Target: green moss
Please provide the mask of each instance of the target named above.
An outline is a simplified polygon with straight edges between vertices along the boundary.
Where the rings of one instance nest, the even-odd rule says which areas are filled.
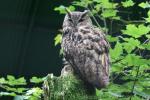
[[[89,100],[87,99],[93,100],[97,100],[97,97],[95,95],[91,95],[87,94],[87,91],[82,81],[76,77],[72,74],[69,74],[65,76],[63,76],[57,77],[52,75],[54,74],[49,74],[46,79],[44,83],[43,90],[44,88],[44,96],[45,100]]]

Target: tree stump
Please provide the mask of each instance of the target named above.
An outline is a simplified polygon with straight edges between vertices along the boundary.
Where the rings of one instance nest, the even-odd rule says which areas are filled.
[[[66,66],[62,69],[61,74],[61,76],[57,77],[52,74],[48,74],[46,80],[44,82],[43,86],[44,96],[44,100],[98,100],[96,94],[97,93],[89,93],[89,91],[86,86],[85,86],[83,81],[79,79],[76,75],[74,75],[73,71],[70,66]]]

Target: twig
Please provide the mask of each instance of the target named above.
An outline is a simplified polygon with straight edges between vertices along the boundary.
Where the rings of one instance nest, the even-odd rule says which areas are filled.
[[[106,29],[106,35],[108,33],[107,28],[107,23],[105,18],[103,18],[104,25]],[[104,12],[104,9],[102,7],[102,12]]]
[[[142,44],[144,44],[148,42],[149,40],[150,42],[150,39],[146,39]],[[140,48],[136,49],[133,53],[136,53],[139,49]]]
[[[134,82],[133,83],[132,90],[131,88],[131,93],[135,92],[134,91],[134,89],[136,85],[137,79],[139,74],[140,66],[138,66],[137,69],[137,71]],[[146,40],[141,44],[144,44],[150,40],[150,39],[148,39]],[[139,49],[139,48],[135,50],[134,53],[136,53]],[[132,97],[131,95],[129,100],[133,99],[132,98]],[[141,56],[141,53],[140,54]]]
[[[111,20],[110,25],[110,34],[112,34],[113,24],[113,20]]]
[[[135,92],[134,91],[134,87],[135,88],[138,76],[140,67],[139,65],[137,68],[137,71],[134,82],[133,83],[132,90],[131,88],[131,93]],[[132,98],[132,95],[131,95],[129,100],[133,99]]]
[[[98,22],[94,16],[91,11],[93,9],[91,5],[92,4],[89,4],[91,8],[92,9],[88,8],[87,9],[89,10],[92,17],[95,22],[100,29],[101,27]]]
[[[143,20],[136,20],[130,21],[122,19],[120,19],[120,21],[127,24],[136,23],[145,23],[145,21]]]

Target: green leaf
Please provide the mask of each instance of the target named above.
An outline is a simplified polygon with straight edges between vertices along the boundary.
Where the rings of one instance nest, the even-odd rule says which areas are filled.
[[[109,90],[109,94],[118,98],[119,97],[124,97],[120,94],[122,93],[117,93],[113,91],[114,92],[110,91]]]
[[[127,42],[122,43],[124,48],[127,52],[127,53],[131,53],[134,49],[140,45],[140,41],[136,39],[132,38],[128,38],[124,40]]]
[[[95,0],[93,1],[97,2],[99,7],[109,9],[115,9],[118,4],[118,3],[109,2],[109,0]]]
[[[103,16],[101,17],[107,18],[116,16],[117,12],[117,10],[109,9],[104,10],[101,14]]]
[[[26,83],[26,81],[24,77],[20,77],[22,78],[18,78],[17,81],[18,82],[24,84]]]
[[[145,73],[145,70],[149,70],[150,66],[150,65],[146,64],[144,66],[143,64],[140,68],[140,73],[143,73],[141,74]],[[144,74],[144,76],[145,76],[145,75]]]
[[[59,34],[54,38],[55,42],[55,46],[61,43],[62,39],[62,35],[60,34]]]
[[[16,91],[18,93],[22,93],[28,89],[24,88],[17,88]]]
[[[24,77],[19,78],[17,79],[13,76],[11,75],[7,75],[7,80],[8,78],[7,84],[12,85],[10,86],[19,85],[26,85],[26,79],[25,81]]]
[[[24,100],[25,99],[30,100],[42,100],[40,99],[42,94],[43,94],[43,90],[41,88],[37,87],[33,88],[32,88],[26,92]],[[33,99],[33,98],[34,98],[35,99]]]
[[[132,100],[142,100],[141,97],[134,95],[133,97],[132,95]],[[125,99],[127,100],[131,99],[129,98],[130,99]]]
[[[114,48],[115,49],[110,49],[110,54],[113,59],[116,59],[120,57],[120,56],[123,52],[122,46],[121,43],[117,42]]]
[[[109,42],[114,42],[118,41],[118,37],[112,37],[111,35],[107,35],[106,37]]]
[[[63,54],[63,49],[61,47],[59,54],[59,55],[63,55],[64,53]]]
[[[144,87],[142,88],[148,87],[150,87],[150,80],[149,75],[148,78],[144,77],[139,78],[138,85],[139,86]],[[149,89],[149,95],[150,93],[150,88]],[[138,91],[138,88],[137,89]],[[142,90],[143,90],[144,89],[142,89]],[[148,91],[147,90],[147,92],[148,92]]]
[[[7,77],[8,81],[12,81],[15,80],[15,77],[11,75],[7,75]]]
[[[13,100],[24,100],[24,97],[26,96],[20,95],[16,95]]]
[[[148,24],[149,22],[150,24],[150,9],[147,13],[147,16],[149,17],[145,18],[144,18]]]
[[[133,93],[142,97],[148,100],[150,97],[150,95],[143,92],[134,90]]]
[[[65,8],[69,9],[70,11],[74,11],[75,9],[75,7],[73,6],[66,7],[62,5],[58,7],[55,7],[54,9],[55,11],[59,11],[60,14],[65,14],[66,13]]]
[[[0,96],[15,96],[17,95],[13,92],[9,93],[10,92],[0,92]]]
[[[150,98],[150,88],[146,88],[142,91],[146,94],[149,95]],[[149,81],[147,84],[150,84],[149,82],[150,82],[150,79]]]
[[[30,80],[30,82],[35,83],[39,83],[43,82],[43,78],[32,77]]]
[[[144,46],[144,49],[150,50],[150,43],[141,45],[143,48]]]
[[[126,9],[126,7],[130,7],[134,5],[135,3],[131,0],[126,0],[125,2],[121,2],[124,8],[125,7]]]
[[[147,64],[149,64],[148,60],[140,58],[142,57],[140,56],[138,56],[134,54],[128,54],[122,61],[122,63],[127,64],[127,66],[141,66]]]
[[[150,4],[147,2],[145,3],[143,2],[138,5],[138,6],[145,9],[146,8],[150,8]]]
[[[66,13],[65,8],[62,4],[61,6],[57,7],[56,6],[54,10],[56,11],[59,11],[60,14],[65,14]]]
[[[111,71],[116,73],[120,73],[124,68],[124,66],[120,63],[115,63],[111,65]]]
[[[147,38],[150,39],[150,35],[146,35]]]
[[[131,36],[135,38],[138,38],[145,34],[147,34],[150,30],[150,28],[145,26],[142,24],[138,25],[138,27],[133,24],[130,24],[126,26],[126,30],[122,30],[123,34],[125,34]]]
[[[148,24],[149,22],[150,24],[150,17],[146,18],[144,18]]]
[[[4,84],[9,83],[5,80],[6,79],[2,77],[1,79],[0,77],[0,84]]]
[[[114,84],[110,84],[109,87],[108,85],[109,91],[119,94],[121,96],[122,96],[122,92],[129,92],[131,87],[131,84],[133,83],[129,82],[127,83],[122,85],[116,84],[112,83]]]

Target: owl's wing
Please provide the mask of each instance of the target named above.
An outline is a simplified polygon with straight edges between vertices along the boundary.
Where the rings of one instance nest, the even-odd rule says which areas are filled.
[[[110,59],[109,54],[110,45],[108,41],[106,39],[105,35],[102,31],[98,30],[94,31],[99,33],[98,34],[102,35],[100,36],[101,38],[98,42],[100,46],[99,51],[101,51],[101,53],[99,54],[101,57],[101,61],[105,71],[106,71],[106,74],[110,75],[109,74]],[[105,69],[106,69],[107,70],[105,70]]]
[[[99,34],[100,38],[96,43],[99,45],[95,46],[95,48],[92,48],[97,51],[97,53],[99,56],[99,63],[100,63],[102,64],[98,67],[101,67],[100,72],[101,72],[101,76],[99,76],[100,78],[100,84],[98,83],[100,85],[102,85],[98,87],[103,87],[104,85],[104,87],[108,84],[109,80],[109,71],[110,63],[109,50],[110,46],[108,41],[106,39],[104,32],[100,31],[102,30],[97,29],[96,28],[93,32],[97,34]]]

